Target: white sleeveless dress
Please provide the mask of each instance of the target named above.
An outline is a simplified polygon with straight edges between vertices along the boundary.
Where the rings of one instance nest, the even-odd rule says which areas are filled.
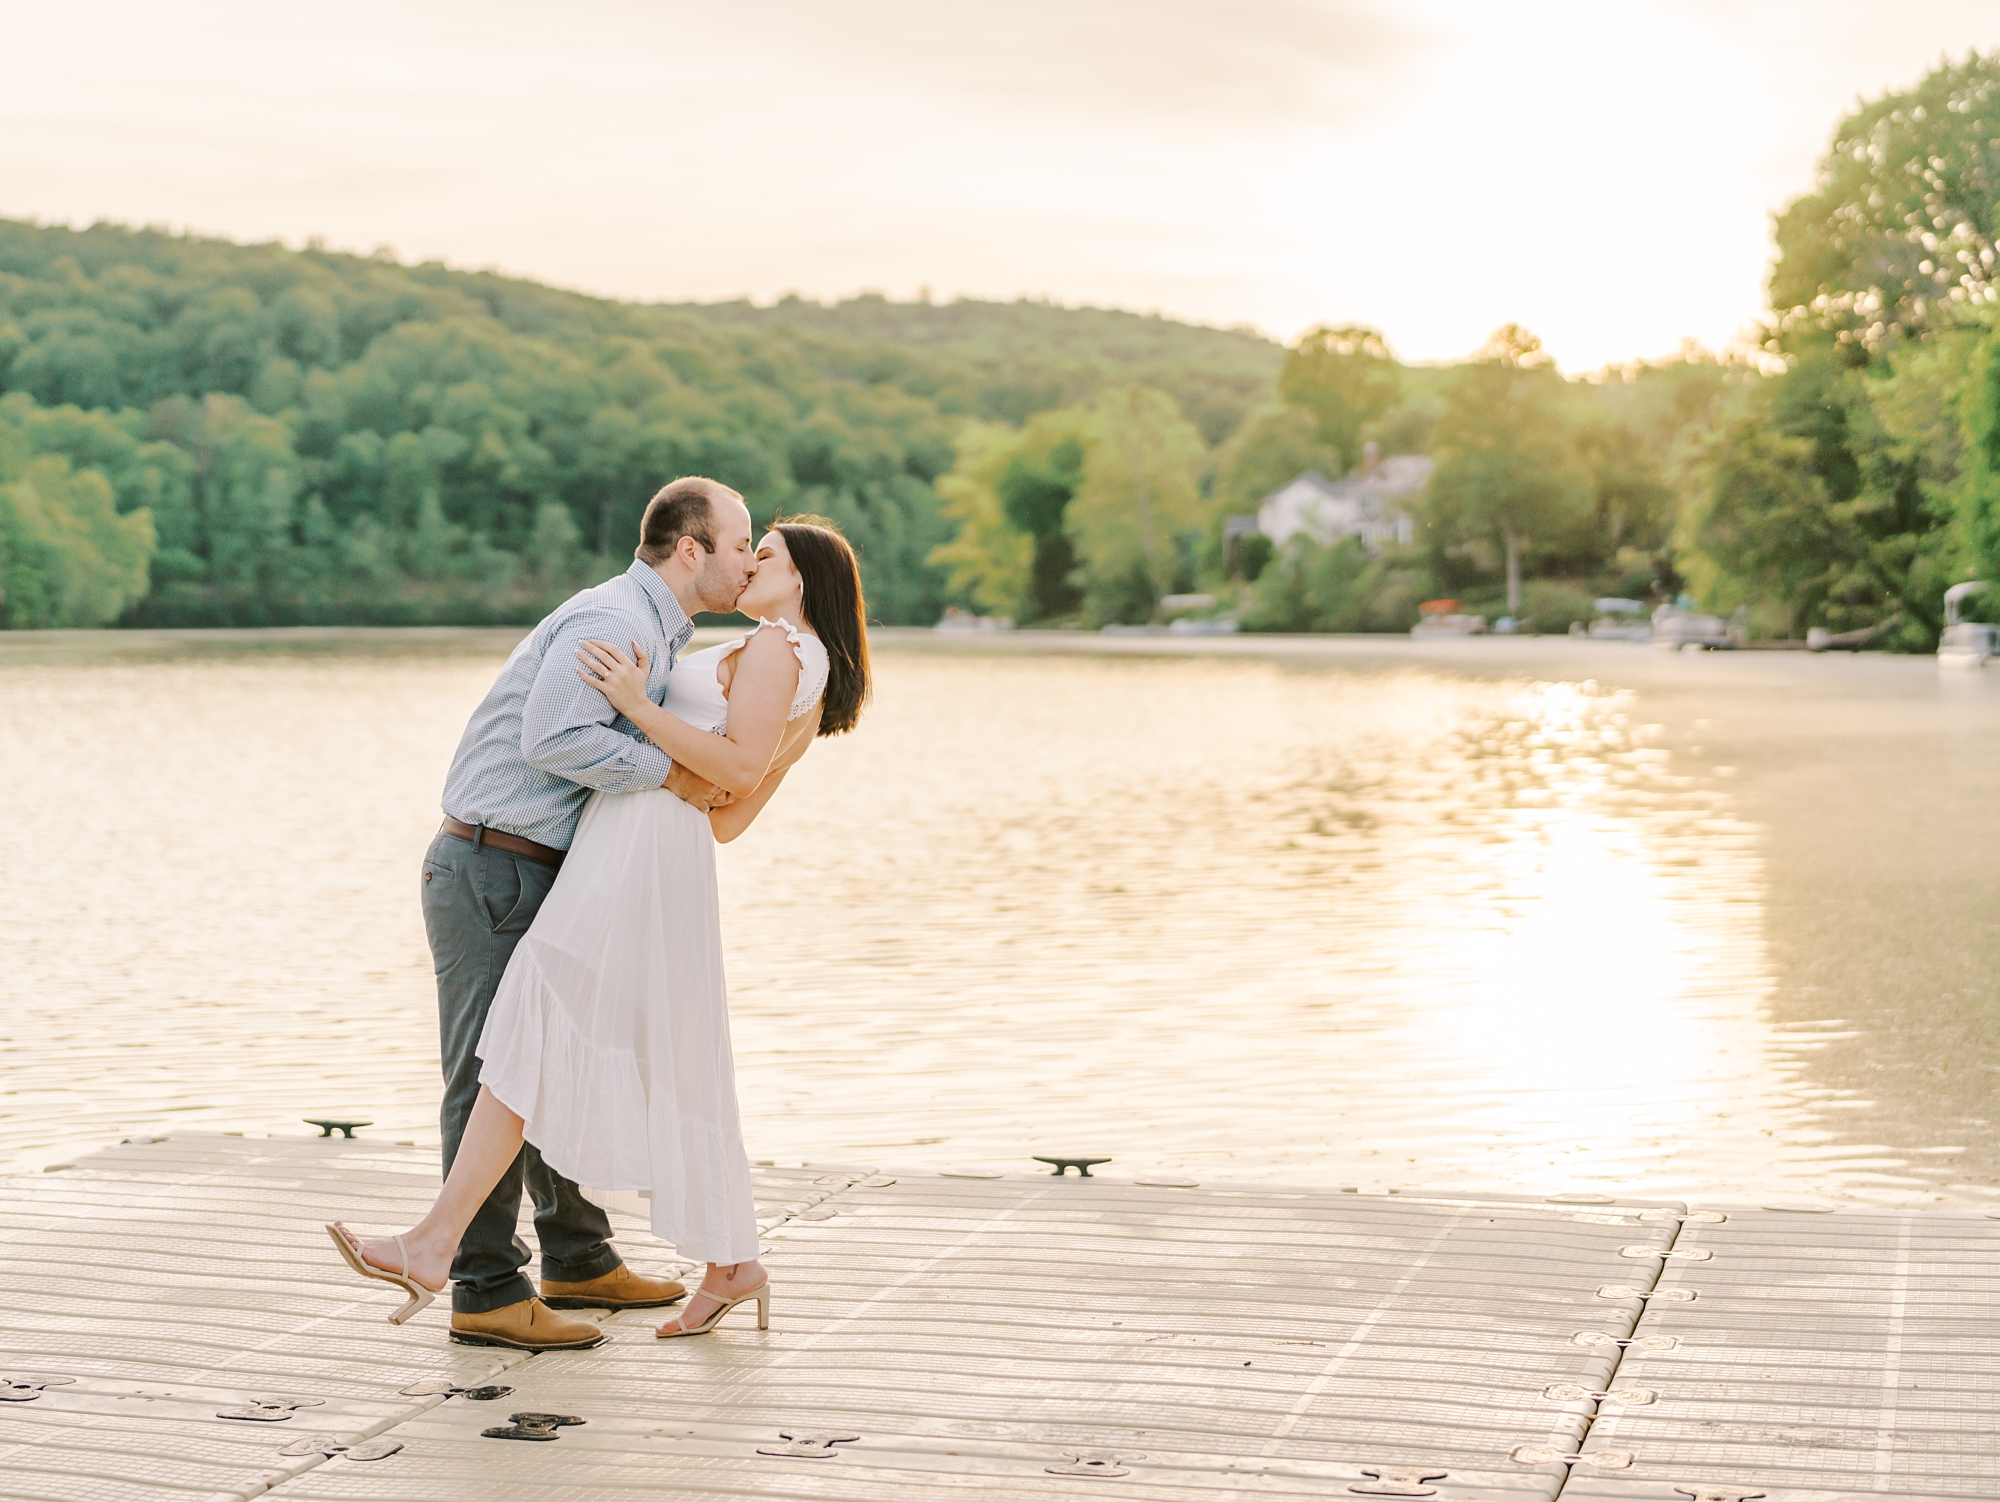
[[[478,1045],[482,1083],[526,1122],[525,1135],[555,1172],[594,1189],[649,1191],[651,1230],[693,1261],[731,1264],[758,1256],[755,1202],[738,1116],[722,957],[713,836],[708,817],[668,791],[591,795],[559,877],[512,957],[496,993]],[[689,723],[720,734],[726,727],[727,703],[715,672],[749,636],[681,658],[671,674],[665,708]],[[779,620],[802,663],[790,719],[814,711],[826,687],[828,660],[820,640]]]

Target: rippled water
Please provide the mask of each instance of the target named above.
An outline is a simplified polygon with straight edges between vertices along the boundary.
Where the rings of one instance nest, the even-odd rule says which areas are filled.
[[[1620,1188],[1715,1199],[1828,1197],[1911,1204],[1999,1204],[1996,851],[2000,673],[1943,675],[1927,660],[1665,654],[1588,642],[1090,641],[1059,637],[962,644],[884,633],[877,703],[855,736],[818,744],[753,834],[720,852],[745,1133],[759,1158],[1022,1166],[1031,1152],[1109,1152],[1121,1169],[1406,1188],[1453,1185],[1534,1192]],[[435,1013],[415,884],[449,751],[513,637],[478,632],[354,636],[11,638],[0,644],[0,1164],[33,1168],[130,1133],[188,1126],[284,1132],[328,1108],[372,1114],[379,1136],[435,1140]]]

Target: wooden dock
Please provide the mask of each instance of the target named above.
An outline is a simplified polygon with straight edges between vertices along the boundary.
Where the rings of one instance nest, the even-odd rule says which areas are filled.
[[[1813,1502],[2000,1497],[2000,1221],[1969,1215],[1685,1207],[1587,1197],[1559,1201],[1152,1184],[1029,1174],[987,1179],[856,1167],[758,1171],[774,1296],[768,1335],[739,1312],[713,1337],[656,1343],[646,1311],[605,1317],[613,1339],[594,1351],[534,1356],[448,1344],[442,1303],[401,1329],[384,1320],[398,1296],[352,1278],[319,1227],[334,1216],[371,1229],[407,1225],[435,1189],[434,1155],[360,1141],[184,1136],[108,1149],[60,1171],[6,1180],[0,1219],[0,1498],[42,1502],[271,1497],[330,1502],[577,1502],[598,1498],[1043,1499],[1074,1494],[1178,1502],[1217,1498],[1437,1497],[1443,1502]],[[484,1437],[519,1412],[582,1418],[538,1443]],[[619,1218],[627,1258],[648,1271],[679,1266],[631,1221]],[[499,1385],[500,1398],[446,1391]]]

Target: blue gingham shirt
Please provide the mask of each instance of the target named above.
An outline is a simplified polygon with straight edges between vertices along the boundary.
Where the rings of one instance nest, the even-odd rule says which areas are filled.
[[[648,693],[656,704],[663,700],[674,659],[693,634],[692,623],[654,569],[637,559],[624,574],[577,594],[541,622],[517,647],[468,723],[450,767],[442,801],[444,813],[465,823],[508,832],[563,851],[569,849],[585,802],[592,791],[625,792],[661,787],[673,762],[579,675],[575,653],[586,638],[605,639],[628,653],[636,641],[650,657]]]

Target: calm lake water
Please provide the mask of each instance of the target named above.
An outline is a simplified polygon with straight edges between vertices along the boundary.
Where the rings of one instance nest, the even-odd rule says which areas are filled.
[[[2000,843],[2000,670],[1944,675],[1927,659],[1682,654],[1597,643],[1018,638],[975,643],[883,632],[877,701],[856,735],[817,744],[755,831],[720,855],[745,1133],[759,1159],[1027,1167],[1032,1152],[1110,1153],[1112,1170],[1408,1189],[1451,1186],[1538,1193],[1618,1189],[1717,1200],[2000,1206],[2000,909],[1993,876]],[[516,632],[230,637],[115,635],[0,639],[0,1167],[35,1169],[130,1134],[190,1128],[285,1132],[331,1108],[373,1116],[378,1137],[435,1142],[436,1016],[415,885],[450,750]]]

